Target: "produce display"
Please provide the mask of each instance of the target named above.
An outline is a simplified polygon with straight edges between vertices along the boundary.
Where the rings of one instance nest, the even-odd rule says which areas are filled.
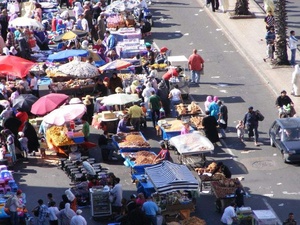
[[[107,24],[107,28],[112,28],[117,29],[123,27],[127,26],[126,25],[126,22],[124,16],[121,14],[117,14],[119,15],[110,15],[106,20]]]
[[[118,141],[120,149],[122,147],[130,148],[133,147],[150,147],[149,141],[148,143],[139,132],[132,132],[130,133],[118,133],[117,136],[119,137]]]
[[[226,179],[218,181],[211,181],[211,183],[212,189],[214,193],[217,198],[221,198],[232,197],[232,195],[234,196],[236,188],[237,188],[237,183],[239,183],[238,179],[237,178],[235,179]]]
[[[66,135],[67,129],[66,127],[58,126],[51,126],[46,132],[47,143],[48,141],[56,146],[74,145],[76,143]]]
[[[188,105],[188,111],[192,114],[198,113],[202,113],[202,111],[199,105],[197,105],[195,101],[192,101],[191,104]]]
[[[52,89],[57,90],[72,89],[79,88],[85,86],[93,86],[95,85],[93,80],[91,79],[71,79],[68,81],[64,82],[60,82],[52,83],[51,86]]]
[[[182,103],[180,103],[180,104],[176,106],[176,109],[179,114],[179,115],[183,115],[187,114],[187,110],[186,106]]]
[[[198,174],[200,177],[201,181],[215,181],[222,180],[226,179],[224,174],[218,172],[213,175],[214,176],[210,176],[207,174],[204,173],[212,173],[215,169],[217,165],[215,162],[213,162],[210,164],[205,168],[195,168],[195,170]]]
[[[155,160],[154,162],[156,156],[154,154],[147,151],[140,151],[134,154],[134,158],[133,159],[131,159],[135,161],[135,165],[140,165],[155,164]]]
[[[193,216],[193,217],[188,218],[184,220],[183,220],[181,224],[184,225],[206,225],[206,222],[203,220],[197,217]]]
[[[203,129],[202,123],[203,117],[197,116],[191,116],[190,120],[191,122],[192,123],[193,123],[198,130],[201,129]]]
[[[167,122],[162,124],[162,125],[166,130],[167,131],[180,131],[182,129],[183,125],[181,120],[174,120],[172,121],[167,121]]]
[[[216,169],[217,165],[217,163],[215,162],[213,162],[210,164],[205,168],[195,168],[195,171],[200,175],[204,173],[211,173]]]

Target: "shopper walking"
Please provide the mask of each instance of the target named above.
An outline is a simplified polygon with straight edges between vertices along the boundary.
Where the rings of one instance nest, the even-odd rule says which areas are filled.
[[[22,192],[21,190],[17,190],[16,194],[9,200],[9,199],[6,201],[10,201],[10,204],[8,205],[10,213],[10,217],[11,225],[18,225],[19,223],[19,218],[17,208],[19,208],[23,207],[23,205],[21,201],[22,196]]]
[[[39,209],[37,221],[37,225],[46,225],[48,224],[47,219],[48,212],[48,208],[44,203],[42,199],[39,199],[38,202],[39,205]]]
[[[130,107],[128,113],[130,116],[130,122],[132,126],[133,126],[135,131],[140,131],[141,122],[141,118],[144,117],[144,112],[143,112],[141,107],[139,106],[139,102],[135,102],[133,106]]]
[[[145,212],[147,220],[147,225],[157,225],[157,216],[156,218],[158,211],[159,213],[159,209],[156,203],[154,202],[153,201],[151,196],[150,195],[147,199],[147,201],[143,204],[142,209]]]
[[[58,219],[56,215],[58,212],[59,214],[59,211],[56,205],[56,202],[54,201],[50,200],[48,204],[48,208],[49,224],[52,225],[58,225]]]
[[[57,218],[60,220],[60,224],[63,225],[70,225],[71,220],[76,214],[70,207],[70,203],[66,203],[65,206],[65,208],[59,211],[60,212],[56,214]]]
[[[87,223],[86,219],[82,216],[81,217],[82,212],[83,211],[79,209],[76,211],[76,215],[72,217],[70,224],[71,225],[87,225]]]
[[[151,93],[151,97],[149,99],[149,109],[151,109],[152,118],[153,126],[154,127],[155,127],[159,119],[160,113],[160,109],[162,106],[161,100],[160,97],[158,97],[155,93],[155,91],[152,91]]]
[[[298,40],[295,36],[295,31],[291,30],[293,31],[290,31],[289,44],[289,45],[291,52],[291,58],[290,62],[293,67],[296,63],[296,53]]]
[[[228,110],[226,104],[225,106],[221,100],[218,100],[217,104],[219,107],[219,116],[218,121],[220,129],[220,131],[222,138],[226,138],[226,134],[225,133],[227,128],[228,118]]]
[[[295,219],[294,220],[294,215],[291,211],[291,213],[289,213],[288,219],[286,219],[283,223],[283,225],[297,225],[297,223]]]
[[[174,117],[175,118],[177,113],[176,112],[175,106],[183,102],[182,95],[181,96],[181,91],[180,91],[178,86],[177,83],[171,91],[170,90],[169,96],[171,108],[172,117]]]
[[[258,141],[258,121],[258,117],[256,112],[254,111],[252,106],[251,105],[248,109],[248,112],[245,114],[244,119],[244,128],[245,126],[248,132],[249,140],[254,137],[254,141],[256,146],[259,146]]]
[[[191,54],[188,61],[189,67],[189,68],[191,71],[191,82],[194,83],[200,83],[200,74],[203,73],[204,63],[204,61],[202,57],[198,54],[196,49],[194,49],[192,55]]]

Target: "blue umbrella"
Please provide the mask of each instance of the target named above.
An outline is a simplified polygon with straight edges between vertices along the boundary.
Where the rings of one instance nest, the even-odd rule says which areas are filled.
[[[63,50],[65,51],[60,51],[60,52],[49,55],[47,60],[52,62],[56,61],[56,62],[65,60],[69,58],[69,57],[78,56],[86,57],[89,54],[88,51],[84,50]]]

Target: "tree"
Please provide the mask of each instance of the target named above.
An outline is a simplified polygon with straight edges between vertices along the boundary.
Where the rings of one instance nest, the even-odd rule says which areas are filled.
[[[235,15],[251,15],[251,14],[249,10],[249,0],[238,0],[236,1],[235,10]]]
[[[286,1],[287,0],[278,0],[276,4],[275,11],[275,21],[276,27],[275,25],[276,33],[276,53],[275,51],[276,57],[276,62],[274,62],[278,65],[290,65],[290,63],[288,59],[287,50],[287,33],[286,35],[287,24]]]

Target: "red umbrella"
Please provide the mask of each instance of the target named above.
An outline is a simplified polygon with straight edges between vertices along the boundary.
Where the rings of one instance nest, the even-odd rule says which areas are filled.
[[[62,94],[51,93],[40,98],[32,105],[31,112],[32,113],[35,115],[43,116],[52,111],[61,105],[66,102],[66,101],[69,97],[68,95]]]
[[[98,69],[102,72],[108,70],[120,70],[128,67],[133,64],[130,63],[130,62],[123,60],[118,59],[108,63]]]
[[[9,56],[0,56],[0,69],[1,73],[5,73],[21,78],[25,77],[29,71],[35,64],[34,62],[21,58],[22,57],[13,56],[7,55]]]

